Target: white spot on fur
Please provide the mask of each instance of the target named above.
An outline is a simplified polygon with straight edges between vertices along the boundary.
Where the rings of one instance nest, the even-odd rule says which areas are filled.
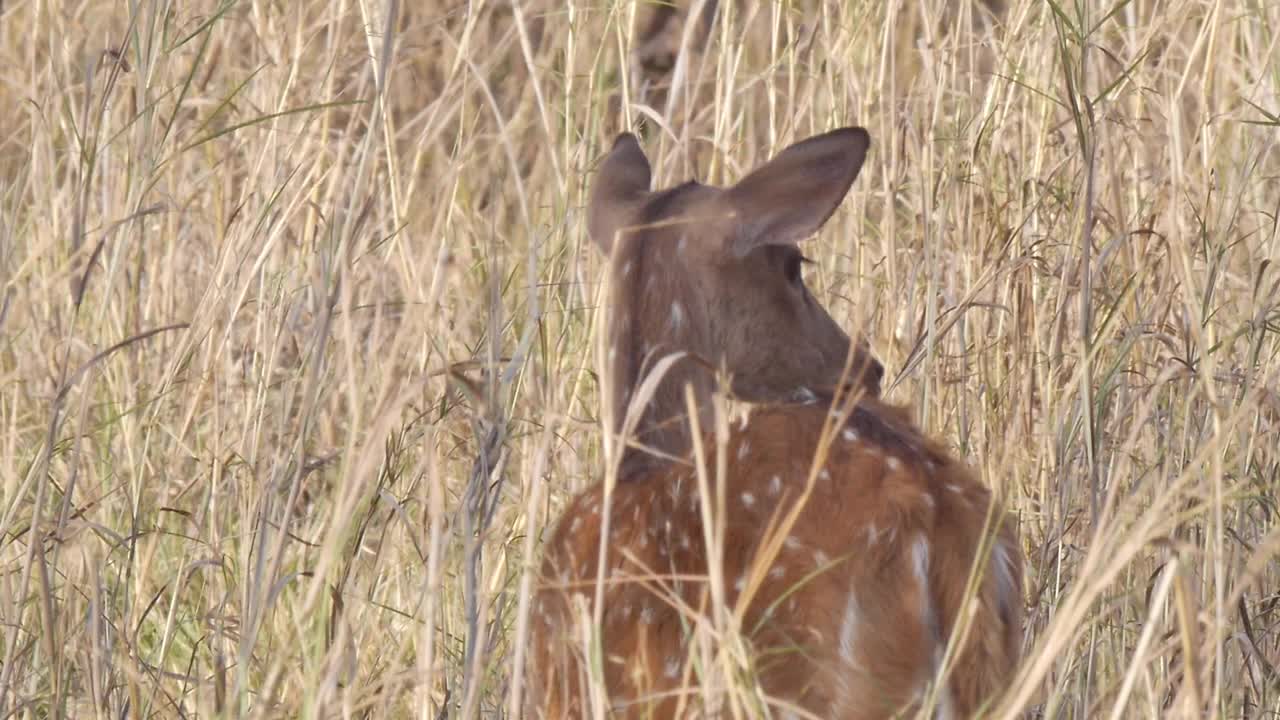
[[[571,533],[575,532],[580,528],[582,521],[581,517],[575,516],[572,521],[570,525],[569,532]]]
[[[811,404],[817,401],[817,396],[813,391],[806,387],[801,386],[792,392],[792,401],[803,404]]]
[[[741,496],[742,504],[746,507],[752,507],[755,503],[755,499],[754,495],[750,492],[743,492]]]
[[[935,507],[936,503],[935,499],[931,493],[926,491],[922,493],[922,497],[925,504],[931,509]]]
[[[737,456],[739,460],[743,460],[748,454],[750,449],[750,445],[749,441],[745,440],[739,445]]]
[[[679,544],[681,548],[687,550],[691,548],[691,543],[689,535],[687,533],[681,535],[680,542]]]
[[[681,235],[678,241],[677,248],[677,253],[682,253],[686,250],[688,240],[687,235]]]
[[[859,433],[853,428],[847,427],[842,430],[842,437],[849,442],[857,442],[859,439]]]
[[[786,570],[784,566],[780,565],[776,565],[770,570],[769,574],[770,578],[775,579],[780,579],[785,576]]]
[[[674,301],[671,306],[671,319],[670,321],[672,329],[678,329],[682,326],[684,319],[684,310],[682,306],[678,301]]]
[[[932,604],[930,585],[928,578],[929,566],[930,561],[929,556],[930,550],[927,538],[921,534],[916,536],[911,547],[911,560],[914,573],[921,587],[921,616],[931,640],[935,647],[935,653],[941,653],[945,644],[942,634],[939,619]],[[970,605],[976,609],[976,602]]]
[[[679,658],[674,656],[672,656],[667,658],[664,664],[664,674],[666,678],[673,679],[679,675],[681,664]]]
[[[628,276],[631,272],[633,268],[633,261],[629,260],[624,263],[622,270],[623,277]]]
[[[739,576],[734,585],[735,591],[741,592],[745,588],[745,584],[746,580],[745,576]]]
[[[830,480],[831,475],[829,470],[827,467],[823,467],[818,474],[818,478],[824,481]]]
[[[848,664],[858,668],[857,653],[858,627],[861,621],[860,611],[855,593],[851,590],[846,601],[842,617],[839,639],[839,650],[841,658]]]
[[[789,549],[795,550],[802,546],[799,540],[793,536],[788,536],[784,541],[784,545]]]
[[[891,456],[887,459],[886,463],[888,468],[890,472],[897,472],[902,468],[902,464],[900,460],[896,457]]]
[[[963,494],[961,487],[955,483],[946,483],[946,489],[950,492],[959,495]]]
[[[656,613],[651,606],[645,606],[640,614],[640,619],[643,624],[653,624],[656,620]]]
[[[778,495],[781,490],[781,476],[774,474],[770,480],[769,485],[769,491],[771,495]]]
[[[813,558],[816,565],[821,568],[826,566],[830,560],[826,553],[819,549],[814,551]]]
[[[913,543],[911,548],[913,569],[918,579],[924,587],[927,595],[928,572],[929,562],[929,548],[927,539],[923,535],[919,535]]]

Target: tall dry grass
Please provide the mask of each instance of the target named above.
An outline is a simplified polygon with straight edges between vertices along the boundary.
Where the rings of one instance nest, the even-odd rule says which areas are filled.
[[[818,262],[810,278],[838,320],[863,325],[896,382],[889,397],[913,404],[921,424],[965,455],[1019,517],[1029,564],[1025,667],[995,716],[1235,718],[1280,716],[1280,355],[1280,4],[1258,0],[1009,1],[1005,6],[954,2],[722,3],[705,51],[676,60],[670,93],[628,69],[641,7],[632,4],[283,2],[7,1],[0,18],[0,717],[512,717],[513,659],[523,648],[524,612],[540,538],[569,494],[593,481],[601,460],[595,364],[602,264],[586,241],[581,209],[594,164],[615,131],[643,123],[660,181],[730,179],[790,141],[843,124],[867,125],[877,142],[852,197],[808,250]]]

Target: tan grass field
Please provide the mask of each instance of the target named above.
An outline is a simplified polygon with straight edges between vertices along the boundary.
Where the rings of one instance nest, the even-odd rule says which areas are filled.
[[[1011,1],[997,9],[945,0],[721,4],[706,50],[675,62],[676,93],[654,92],[630,60],[649,7],[622,3],[210,2],[7,0],[0,12],[0,718],[518,718],[516,665],[540,539],[570,495],[594,481],[602,462],[597,363],[603,264],[586,238],[583,205],[594,165],[617,131],[641,125],[658,182],[727,182],[792,141],[845,124],[866,125],[876,144],[850,198],[807,251],[814,292],[848,328],[861,327],[888,369],[889,399],[914,406],[917,420],[972,464],[1018,516],[1027,560],[1025,666],[992,717],[1274,718],[1280,715],[1280,3],[1270,0]],[[750,678],[703,693],[751,693]]]

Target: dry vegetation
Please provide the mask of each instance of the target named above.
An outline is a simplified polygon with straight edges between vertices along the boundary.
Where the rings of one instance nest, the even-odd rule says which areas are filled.
[[[676,93],[661,92],[628,68],[649,8],[626,3],[83,2],[8,0],[0,15],[0,717],[511,717],[529,574],[547,524],[601,464],[596,361],[602,265],[584,236],[584,187],[614,132],[642,122],[659,180],[725,181],[790,141],[843,124],[865,124],[877,142],[851,198],[809,249],[815,291],[847,326],[862,325],[896,382],[889,395],[973,463],[1019,517],[1028,564],[1026,666],[997,714],[1042,717],[1275,717],[1280,714],[1280,267],[1280,5],[1273,0],[1009,1],[1003,9],[944,0],[722,4],[706,52],[675,61]]]

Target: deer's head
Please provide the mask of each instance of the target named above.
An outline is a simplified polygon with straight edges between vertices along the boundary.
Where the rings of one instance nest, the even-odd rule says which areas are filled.
[[[788,148],[731,187],[721,188],[691,182],[663,191],[650,191],[651,167],[634,135],[622,134],[602,164],[594,184],[589,209],[589,236],[611,259],[611,350],[616,408],[623,408],[647,361],[680,350],[728,372],[734,394],[745,401],[760,403],[794,401],[853,382],[878,395],[883,368],[861,341],[856,346],[804,284],[802,242],[815,234],[838,207],[862,166],[870,141],[866,130],[851,127],[811,138]],[[713,374],[705,367],[688,370],[677,379],[693,383],[700,394],[711,392]],[[674,416],[682,402],[678,395],[669,398]]]

